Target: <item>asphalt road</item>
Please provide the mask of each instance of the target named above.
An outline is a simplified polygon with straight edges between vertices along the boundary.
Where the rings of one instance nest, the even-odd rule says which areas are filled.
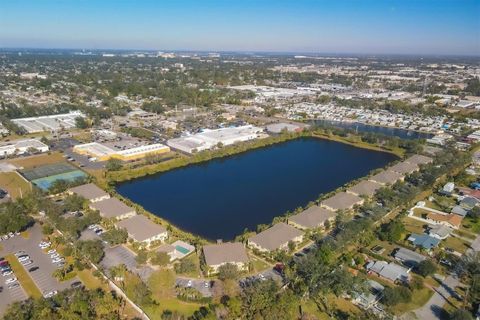
[[[27,299],[27,295],[21,286],[12,289],[8,289],[8,285],[4,282],[9,278],[16,276],[14,274],[4,277],[0,275],[0,316],[3,315],[8,307],[8,305],[17,301],[21,301]]]
[[[451,296],[455,296],[455,287],[459,285],[458,279],[454,276],[448,276],[436,290],[434,294],[430,299],[423,307],[416,310],[415,313],[419,319],[426,320],[434,320],[441,319],[444,312],[443,307],[447,301]]]

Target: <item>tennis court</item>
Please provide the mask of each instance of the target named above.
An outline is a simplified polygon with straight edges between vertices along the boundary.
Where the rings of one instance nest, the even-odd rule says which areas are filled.
[[[77,170],[74,171],[72,171],[55,175],[51,176],[44,177],[39,179],[32,180],[31,182],[41,189],[45,191],[48,190],[55,181],[62,180],[69,182],[72,182],[78,179],[82,179],[88,176],[83,171]]]

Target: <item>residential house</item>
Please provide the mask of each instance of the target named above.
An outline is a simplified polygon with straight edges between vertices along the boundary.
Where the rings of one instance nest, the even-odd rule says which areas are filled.
[[[454,214],[445,215],[441,214],[434,213],[431,213],[427,214],[426,219],[429,223],[436,224],[441,224],[445,225],[454,229],[458,229],[461,225],[462,220],[463,218],[461,216]]]
[[[383,186],[379,183],[372,181],[368,180],[364,180],[348,189],[347,192],[351,193],[358,196],[373,197],[371,196],[375,195],[376,191],[382,187]]]
[[[348,210],[352,209],[356,205],[361,205],[365,200],[353,194],[345,192],[339,192],[333,196],[322,201],[321,205],[325,208],[333,211],[342,210]]]
[[[100,214],[103,218],[111,219],[112,218],[119,220],[125,219],[133,216],[137,214],[136,213],[135,209],[128,206],[121,201],[116,198],[111,198],[100,201],[91,203],[89,207],[93,210],[98,210]]]
[[[424,234],[416,234],[414,233],[409,236],[407,240],[411,242],[414,246],[423,248],[424,249],[428,251],[436,247],[437,247],[440,242],[440,239]]]
[[[396,250],[393,255],[395,259],[401,262],[405,265],[411,268],[417,266],[418,264],[426,259],[426,257],[418,253],[408,249],[402,247]]]
[[[432,237],[442,240],[446,239],[450,235],[453,230],[449,227],[445,225],[441,224],[437,225],[435,225],[430,228],[429,231],[429,235]]]
[[[397,281],[404,282],[408,282],[410,277],[409,274],[410,270],[394,263],[388,263],[384,261],[370,261],[366,266],[367,271],[370,272],[376,273],[378,276],[393,282]]]
[[[318,206],[314,205],[299,213],[288,218],[288,224],[289,224],[299,229],[310,229],[323,228],[326,221],[332,222],[335,219],[336,213]]]
[[[86,184],[70,188],[67,193],[74,194],[75,194],[84,198],[90,202],[92,203],[97,202],[111,198],[110,197],[110,195],[106,192],[94,184],[93,183],[90,183]]]
[[[128,218],[116,223],[116,227],[126,229],[130,238],[137,242],[138,242],[147,247],[154,241],[164,241],[168,238],[168,234],[167,229],[163,226],[156,223],[152,221],[143,215],[135,215],[129,218]]]
[[[289,242],[298,243],[303,241],[304,232],[282,222],[280,222],[271,227],[248,239],[248,245],[252,248],[256,249],[262,252],[269,252],[277,250],[284,250],[288,249]]]
[[[231,264],[236,265],[238,269],[243,271],[248,269],[248,265],[249,259],[245,248],[243,244],[238,242],[232,243],[223,243],[217,244],[205,245],[202,250],[205,261],[205,263],[209,268],[209,275],[213,274],[218,273],[220,267],[227,264]]]
[[[391,171],[392,170],[387,170],[379,173],[371,177],[369,180],[376,182],[382,185],[391,185],[398,181],[403,180],[403,175],[397,172]]]

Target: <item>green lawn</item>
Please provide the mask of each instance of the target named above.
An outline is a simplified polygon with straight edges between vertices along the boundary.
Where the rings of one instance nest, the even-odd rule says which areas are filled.
[[[472,232],[476,234],[480,234],[480,219],[476,219],[469,216],[468,216],[464,218],[462,222],[462,227],[466,229],[468,231]]]
[[[469,244],[461,239],[450,236],[442,242],[441,246],[447,248],[451,248],[458,252],[463,253],[469,248]]]
[[[24,195],[30,192],[31,188],[30,184],[22,178],[20,177],[18,173],[14,172],[2,172],[0,175],[0,184],[10,195],[14,199],[18,198],[22,195]]]
[[[424,225],[426,225],[426,223],[407,217],[405,217],[402,222],[403,222],[404,225],[406,230],[410,232],[408,233],[417,233],[421,234],[424,233]]]
[[[427,288],[424,288],[420,290],[415,290],[413,291],[412,298],[411,302],[407,303],[401,303],[389,309],[395,314],[400,315],[416,309],[426,304],[433,294],[433,293],[434,292]]]
[[[12,269],[15,275],[28,296],[34,298],[38,298],[42,297],[41,292],[35,284],[33,280],[24,268],[13,254],[10,254],[4,257],[9,262]]]
[[[77,271],[77,275],[79,279],[80,279],[87,289],[95,289],[99,288],[108,289],[108,286],[98,278],[94,276],[91,269],[85,269],[81,271]]]

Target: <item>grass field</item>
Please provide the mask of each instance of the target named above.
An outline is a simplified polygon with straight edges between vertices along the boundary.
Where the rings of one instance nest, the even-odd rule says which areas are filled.
[[[27,169],[47,164],[51,164],[65,161],[61,153],[57,152],[53,152],[51,153],[47,153],[25,157],[22,157],[14,159],[8,160],[8,162],[18,167],[22,167]]]
[[[17,172],[2,172],[0,175],[0,187],[6,190],[14,200],[27,193],[30,192],[31,188],[30,184],[21,177],[19,175]]]
[[[34,298],[40,298],[42,295],[40,291],[26,271],[13,254],[10,254],[4,257],[9,262],[12,269],[15,275],[28,296]]]
[[[427,288],[423,288],[423,289],[413,291],[411,302],[407,303],[401,303],[391,308],[392,312],[397,315],[400,315],[416,309],[422,306],[430,299],[434,292]]]

